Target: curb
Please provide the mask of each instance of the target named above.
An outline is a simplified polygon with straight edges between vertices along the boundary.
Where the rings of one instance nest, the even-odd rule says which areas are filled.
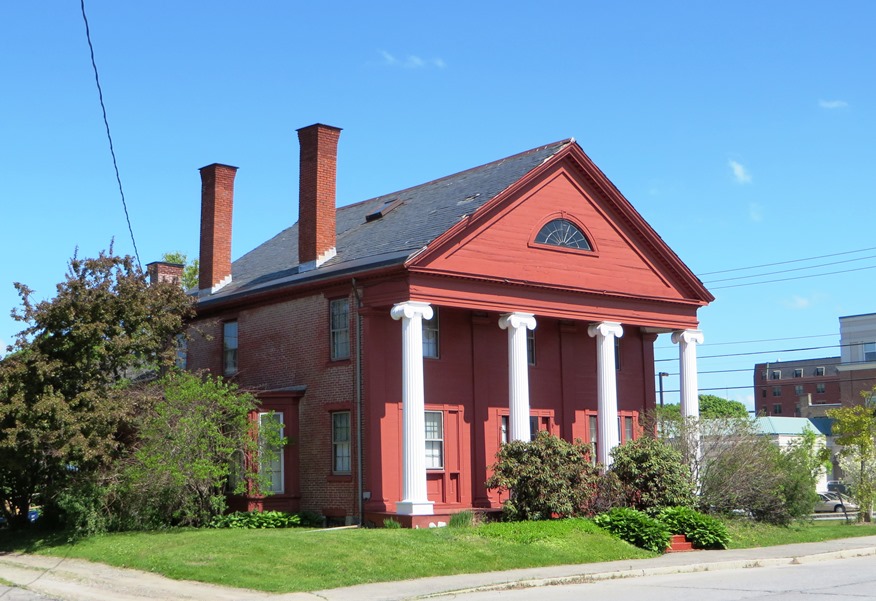
[[[714,571],[807,564],[833,560],[872,556],[876,555],[876,547],[866,547],[803,555],[769,558],[720,561],[671,566],[666,566],[587,573],[559,577],[523,579],[474,587],[437,592],[409,598],[412,599],[431,599],[450,595],[540,587],[603,581],[616,579],[705,572]]]

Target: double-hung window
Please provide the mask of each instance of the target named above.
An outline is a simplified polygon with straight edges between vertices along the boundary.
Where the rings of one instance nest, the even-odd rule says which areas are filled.
[[[227,376],[233,375],[238,372],[238,323],[235,319],[234,321],[228,321],[223,323],[223,374]]]
[[[444,465],[444,441],[443,412],[439,411],[425,411],[425,435],[426,469],[443,469]]]
[[[331,414],[332,418],[332,451],[333,455],[332,466],[333,473],[338,474],[347,474],[351,472],[351,413],[348,411],[339,411]]]
[[[284,492],[284,474],[283,447],[272,443],[260,436],[259,443],[260,458],[259,463],[259,473],[267,477],[269,481],[268,491],[275,494]],[[277,433],[282,439],[283,433],[283,416],[281,412],[259,413],[259,425],[260,431],[264,428],[273,427],[277,428]],[[268,420],[274,420],[273,424]]]
[[[868,342],[863,344],[864,361],[869,362],[876,361],[876,342]]]
[[[331,360],[340,360],[349,359],[350,355],[350,306],[348,298],[335,299],[330,301],[330,328],[331,350]]]
[[[433,315],[430,320],[422,319],[423,358],[439,358],[439,316],[437,308],[433,308]]]

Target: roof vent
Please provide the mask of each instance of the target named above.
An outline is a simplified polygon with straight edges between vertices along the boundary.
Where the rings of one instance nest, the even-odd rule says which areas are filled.
[[[386,201],[381,209],[365,216],[366,223],[369,223],[380,219],[390,212],[402,205],[404,201],[396,198]]]

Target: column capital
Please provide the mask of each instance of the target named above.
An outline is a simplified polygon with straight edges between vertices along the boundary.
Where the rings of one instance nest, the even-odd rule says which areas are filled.
[[[432,318],[433,314],[433,310],[429,303],[416,301],[404,301],[393,306],[391,310],[391,315],[393,319],[398,320],[404,318],[411,319],[418,316],[427,320]]]
[[[605,336],[613,336],[619,338],[623,336],[623,329],[620,323],[616,322],[600,322],[591,324],[588,327],[588,333],[590,337]]]
[[[501,314],[498,324],[502,330],[510,328],[517,329],[524,327],[529,330],[534,330],[536,327],[536,321],[534,315],[530,313],[514,312],[514,313]]]
[[[687,344],[691,343],[700,344],[704,343],[704,336],[701,330],[683,330],[673,332],[671,338],[672,343],[678,344],[681,343]]]

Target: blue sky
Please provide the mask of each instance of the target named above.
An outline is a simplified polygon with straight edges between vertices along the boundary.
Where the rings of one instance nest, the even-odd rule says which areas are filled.
[[[372,2],[119,2],[88,0],[86,7],[120,171],[140,257],[145,264],[172,250],[198,255],[199,167],[216,161],[241,167],[236,181],[233,256],[238,257],[297,219],[297,128],[319,121],[344,128],[339,149],[338,200],[341,205],[396,190],[563,138],[572,136],[718,298],[699,314],[706,340],[701,357],[767,351],[763,354],[700,359],[700,388],[751,404],[751,368],[756,361],[839,355],[838,316],[876,312],[876,252],[873,231],[876,123],[875,4],[871,2],[742,1],[726,4],[683,2]],[[0,150],[2,215],[0,249],[0,340],[9,344],[20,327],[7,314],[19,302],[11,282],[25,282],[41,297],[51,296],[77,246],[81,257],[94,255],[114,240],[117,253],[133,253],[105,135],[78,1],[13,3],[5,8],[0,48],[2,143]],[[719,289],[751,279],[708,284],[717,279],[850,260],[854,262],[761,277],[802,279]],[[833,258],[723,274],[712,272],[846,252]],[[675,358],[677,350],[662,335],[656,346],[659,358]],[[666,379],[667,401],[677,400],[677,376]],[[677,362],[658,363],[658,368],[677,374]],[[788,349],[815,346],[829,346],[803,354]],[[859,271],[816,277],[812,274],[850,269]]]

